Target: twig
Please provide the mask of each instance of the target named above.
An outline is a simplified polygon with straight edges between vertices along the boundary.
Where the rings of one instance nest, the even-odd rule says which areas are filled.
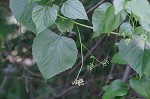
[[[113,71],[115,65],[113,63],[112,66],[107,79],[105,85],[107,85],[108,84]]]
[[[125,83],[128,79],[131,69],[130,65],[126,65],[126,66],[122,79]]]
[[[106,0],[100,0],[96,5],[87,11],[87,14],[94,10],[95,9],[105,1]]]
[[[105,84],[106,86],[109,82],[111,74],[112,76],[113,70],[115,65],[113,63],[112,66],[107,79]],[[115,42],[117,42],[117,37],[116,35]],[[116,49],[115,47],[114,53],[116,53]],[[118,31],[117,29],[116,31]]]
[[[78,86],[71,86],[73,85],[69,86],[69,88],[64,88],[61,92],[60,91],[58,95],[57,93],[52,97],[49,99],[55,99],[61,97],[67,93],[67,92],[72,91],[70,90],[80,87]],[[85,86],[88,84],[89,84],[90,81],[93,81],[91,80],[84,82]]]
[[[24,69],[29,73],[34,76],[41,78],[42,78],[42,75],[35,73],[29,70],[29,68],[27,66],[23,65]]]
[[[130,65],[126,65],[126,66],[122,79],[125,83],[126,82],[128,81],[131,69]],[[125,97],[122,98],[125,99]]]
[[[8,78],[6,75],[3,80],[1,86],[0,84],[0,89],[2,89],[6,83],[6,82]]]
[[[55,94],[54,97],[61,97],[62,96],[71,90],[78,87],[79,86],[71,86],[73,87],[68,87],[70,88],[63,90],[65,91],[61,91],[63,92],[59,94]]]

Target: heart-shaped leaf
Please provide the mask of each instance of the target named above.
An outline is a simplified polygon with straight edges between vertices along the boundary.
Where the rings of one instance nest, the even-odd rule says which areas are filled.
[[[34,22],[36,25],[36,27],[39,34],[41,32],[50,26],[56,21],[57,17],[57,10],[55,8],[47,6],[40,5],[36,5],[38,6],[34,7],[32,15],[32,18]]]
[[[125,22],[120,26],[119,31],[119,35],[126,36],[132,36],[133,34],[133,29],[132,25],[128,22]]]
[[[82,4],[79,0],[69,0],[67,1],[63,4],[63,5],[61,9],[61,13],[65,16],[72,19],[83,19],[88,20],[88,18],[83,5]]]
[[[36,38],[34,40],[33,47],[32,52],[33,50],[33,56],[36,61],[41,72],[45,79],[48,79],[70,68],[75,64],[77,57],[77,50],[75,42],[71,39],[66,37],[60,36],[55,33],[51,31],[46,29],[42,33],[38,34]]]
[[[74,21],[70,19],[61,19],[59,20],[58,20],[57,24],[56,22],[57,28],[60,30],[58,31],[65,32],[69,32],[73,29],[74,25]]]

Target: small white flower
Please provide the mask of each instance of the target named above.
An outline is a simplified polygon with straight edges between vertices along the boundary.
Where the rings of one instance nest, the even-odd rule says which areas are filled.
[[[74,83],[73,81],[72,84],[73,85],[78,85],[79,86],[84,85],[84,80],[80,78],[79,79],[75,79]]]

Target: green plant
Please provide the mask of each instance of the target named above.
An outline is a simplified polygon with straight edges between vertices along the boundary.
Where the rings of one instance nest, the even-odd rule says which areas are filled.
[[[73,82],[73,84],[78,85],[83,85],[84,83],[83,79],[79,78],[80,73],[84,65],[83,60],[83,47],[91,54],[93,60],[98,62],[104,66],[109,62],[106,61],[102,62],[97,59],[88,49],[82,42],[81,34],[79,28],[79,26],[94,30],[93,38],[106,34],[109,35],[108,36],[112,34],[122,38],[119,43],[119,52],[113,57],[111,62],[122,64],[129,64],[137,73],[140,76],[135,78],[134,77],[130,79],[129,84],[135,91],[146,98],[150,98],[149,87],[150,65],[150,10],[149,12],[150,6],[148,0],[114,0],[113,4],[106,2],[96,8],[92,16],[92,22],[90,22],[90,19],[87,14],[82,3],[78,0],[63,0],[59,1],[51,0],[10,0],[10,8],[17,21],[21,22],[29,30],[36,34],[32,48],[33,54],[34,59],[35,59],[42,74],[46,80],[72,67],[75,63],[77,59],[78,49],[77,51],[76,45],[73,39],[62,36],[65,32],[70,32],[74,27],[77,31],[80,43],[80,48],[81,46],[80,52],[82,63],[82,65],[77,76]],[[105,92],[102,99],[109,99],[117,97],[121,98],[128,93],[129,87],[123,81],[119,80],[115,80],[109,85],[103,88]],[[61,33],[55,33],[48,29],[51,25],[56,25]],[[85,20],[94,25],[90,26],[77,22],[76,19]],[[93,63],[91,63],[88,68],[92,69]]]

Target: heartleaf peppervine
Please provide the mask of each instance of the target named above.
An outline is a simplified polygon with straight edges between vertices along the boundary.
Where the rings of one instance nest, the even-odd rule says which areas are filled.
[[[82,42],[81,34],[79,28],[81,26],[93,30],[93,38],[98,37],[102,35],[114,35],[118,36],[122,38],[118,43],[119,52],[116,53],[112,59],[111,62],[119,64],[127,64],[131,66],[136,72],[140,76],[133,77],[129,80],[129,84],[124,82],[120,80],[115,80],[109,85],[103,87],[104,93],[102,99],[111,99],[117,97],[122,97],[126,95],[129,91],[130,87],[138,93],[146,98],[150,98],[150,62],[150,6],[148,0],[115,0],[112,4],[108,2],[105,2],[95,9],[95,10],[92,16],[92,22],[89,18],[81,1],[77,0],[61,0],[59,4],[55,3],[55,0],[10,0],[10,8],[13,14],[17,21],[21,23],[30,31],[36,34],[33,44],[32,49],[33,57],[37,63],[40,71],[43,76],[46,80],[51,78],[56,75],[72,67],[76,63],[78,51],[74,40],[70,38],[61,35],[66,32],[71,32],[73,28],[76,28],[78,35],[81,47],[80,52],[82,64],[78,74],[74,81],[71,83],[74,85],[84,85],[84,80],[79,77],[81,71],[84,66],[83,47],[90,53],[92,61],[87,67],[90,71],[94,66],[94,60],[105,66],[109,63],[107,60],[101,62],[94,56]],[[60,32],[60,34],[52,32],[49,27],[55,24]],[[75,20],[86,20],[87,21],[94,25],[90,26],[80,23]]]

